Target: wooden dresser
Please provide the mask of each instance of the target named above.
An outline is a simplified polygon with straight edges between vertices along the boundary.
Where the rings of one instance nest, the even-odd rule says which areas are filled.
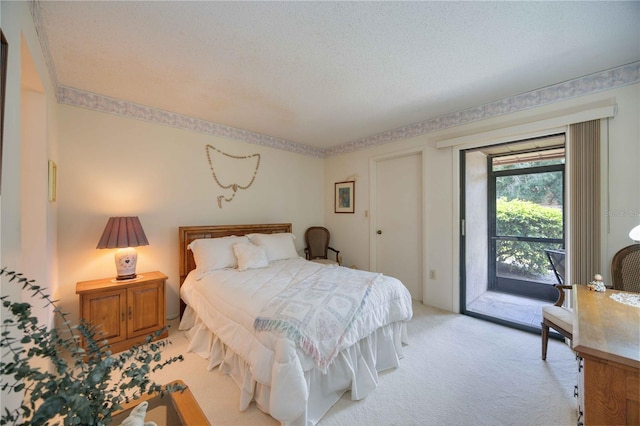
[[[590,291],[586,286],[573,285],[573,294],[575,302],[574,319],[573,348],[577,354],[579,362],[578,391],[580,417],[579,422],[588,425],[640,425],[640,308],[621,303],[609,297],[615,293],[625,293],[609,289],[605,292]]]

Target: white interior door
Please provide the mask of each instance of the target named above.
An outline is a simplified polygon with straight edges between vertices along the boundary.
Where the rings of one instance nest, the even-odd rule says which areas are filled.
[[[422,154],[418,153],[376,161],[376,196],[375,229],[376,265],[375,269],[383,274],[397,278],[402,281],[409,290],[413,299],[423,301],[423,294],[422,201]]]

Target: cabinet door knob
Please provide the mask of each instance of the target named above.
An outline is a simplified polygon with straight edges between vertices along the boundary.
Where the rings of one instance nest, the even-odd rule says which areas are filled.
[[[129,316],[129,320],[133,319],[132,318],[132,308],[133,307],[129,306],[128,311]]]
[[[123,310],[121,313],[121,321],[124,322],[125,320],[125,313]]]
[[[377,233],[379,235],[383,234],[382,233],[382,230],[377,230],[376,234]]]

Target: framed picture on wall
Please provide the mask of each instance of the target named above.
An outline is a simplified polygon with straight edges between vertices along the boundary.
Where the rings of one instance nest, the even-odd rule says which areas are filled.
[[[335,213],[354,213],[355,209],[355,181],[346,181],[344,182],[339,182],[335,183]]]

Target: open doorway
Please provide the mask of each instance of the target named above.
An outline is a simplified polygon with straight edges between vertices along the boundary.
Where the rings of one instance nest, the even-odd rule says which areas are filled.
[[[535,332],[540,329],[541,307],[555,301],[558,292],[552,286],[558,282],[544,250],[564,251],[565,243],[564,195],[565,137],[563,133],[539,138],[461,151],[461,209],[463,221],[461,240],[461,309],[463,313]]]

